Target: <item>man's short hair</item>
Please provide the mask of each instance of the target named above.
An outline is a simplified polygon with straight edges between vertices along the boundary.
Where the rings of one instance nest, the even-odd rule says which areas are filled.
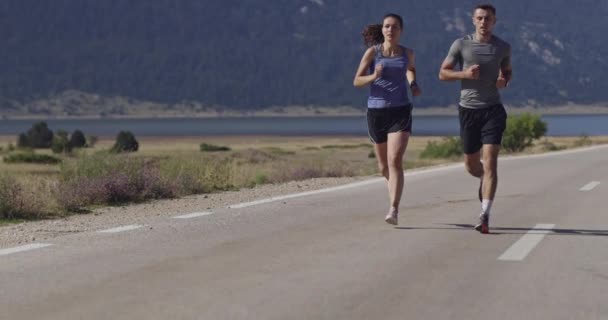
[[[478,9],[480,9],[492,12],[493,15],[496,16],[496,10],[494,6],[490,4],[479,4],[474,8],[473,12],[474,12]]]

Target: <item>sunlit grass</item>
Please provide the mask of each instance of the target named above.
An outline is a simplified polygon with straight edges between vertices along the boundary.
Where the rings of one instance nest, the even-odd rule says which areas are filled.
[[[75,212],[83,212],[92,207],[120,202],[135,202],[158,198],[167,198],[252,187],[262,184],[275,183],[321,177],[334,177],[378,175],[376,159],[368,157],[373,151],[373,146],[367,137],[186,137],[182,138],[160,137],[156,138],[144,137],[139,140],[140,148],[138,152],[125,155],[111,155],[106,152],[114,143],[113,138],[101,138],[94,148],[82,149],[70,155],[54,155],[62,159],[63,165],[31,164],[10,164],[0,161],[0,173],[14,178],[3,178],[5,203],[1,203],[0,225],[18,223],[19,219],[35,219]],[[524,153],[535,153],[600,143],[608,143],[608,137],[582,137],[544,137]],[[409,169],[461,161],[462,158],[426,160],[419,157],[429,141],[441,141],[443,137],[411,137],[405,157],[405,168]],[[229,151],[213,152],[200,152],[201,143],[228,147]],[[0,144],[4,143],[0,156],[9,154],[6,143],[13,142],[9,137],[0,138]],[[51,150],[35,150],[36,153],[52,155]]]

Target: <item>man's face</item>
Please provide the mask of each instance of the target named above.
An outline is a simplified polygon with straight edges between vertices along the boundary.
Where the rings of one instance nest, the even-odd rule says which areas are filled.
[[[482,9],[476,9],[473,15],[473,24],[475,25],[477,33],[482,35],[491,34],[494,26],[496,22],[496,18],[491,11]]]

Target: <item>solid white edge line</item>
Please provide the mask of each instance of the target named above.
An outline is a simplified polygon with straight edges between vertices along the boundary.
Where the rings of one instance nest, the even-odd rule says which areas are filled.
[[[599,185],[600,185],[601,182],[597,181],[593,181],[591,182],[579,189],[579,191],[583,191],[583,192],[587,191],[591,191],[592,190]]]
[[[382,177],[339,186],[299,193],[285,195],[230,205],[226,208],[237,209],[278,201],[294,198],[312,195],[354,188],[380,182],[386,180]],[[567,154],[583,152],[596,150],[597,149],[608,148],[608,144],[602,145],[580,148],[572,150],[565,150],[533,155],[509,156],[498,158],[501,160],[514,160],[532,158],[557,156]],[[404,175],[408,177],[449,170],[457,168],[461,168],[465,165],[462,162],[453,164],[442,165],[431,167],[407,170]]]
[[[551,232],[551,230],[546,230],[555,228],[555,224],[538,224],[533,228],[531,229],[516,242],[507,249],[498,259],[502,261],[521,261],[541,242],[545,235]]]
[[[39,249],[47,247],[52,246],[52,244],[40,243],[31,243],[33,244],[29,244],[17,247],[2,249],[0,249],[0,256],[8,255],[32,250]]]
[[[176,216],[172,217],[175,219],[187,219],[199,217],[205,216],[213,214],[213,212],[197,212],[189,214],[188,214]]]
[[[228,208],[235,209],[243,208],[261,204],[279,201],[294,198],[318,194],[336,191],[349,189],[385,181],[386,178],[380,177],[363,181],[351,183],[345,185],[310,191],[306,192],[285,195],[236,204],[228,206]],[[422,168],[409,171],[404,173],[405,177],[409,177],[429,173],[453,169],[463,167],[462,162],[457,164],[446,165],[430,168]]]
[[[144,226],[142,225],[125,225],[127,226],[122,226],[105,230],[97,231],[100,233],[117,233],[122,232],[129,231],[141,228]]]
[[[608,144],[601,145],[597,145],[588,147],[584,147],[566,150],[557,151],[553,151],[544,153],[528,155],[504,155],[499,157],[499,161],[511,160],[515,160],[535,158],[540,158],[557,156],[582,152],[593,151],[600,149],[608,148]]]

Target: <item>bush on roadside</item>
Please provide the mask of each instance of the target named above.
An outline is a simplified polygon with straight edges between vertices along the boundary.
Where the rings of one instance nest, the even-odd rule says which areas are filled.
[[[19,163],[27,163],[48,164],[57,164],[61,162],[61,159],[54,157],[50,155],[42,154],[37,154],[33,152],[23,152],[19,153],[14,153],[4,157],[4,162],[12,164]]]
[[[0,173],[0,218],[7,219],[11,219],[18,215],[18,205],[22,202],[19,200],[19,196],[21,189],[13,177],[3,173]]]
[[[111,148],[111,152],[115,153],[130,152],[134,152],[138,151],[139,145],[138,141],[136,140],[134,134],[129,131],[121,131],[117,136],[114,146]]]
[[[462,144],[460,138],[456,137],[444,137],[441,142],[431,141],[427,142],[425,149],[420,153],[420,158],[425,159],[439,159],[450,158],[463,155]]]
[[[543,121],[541,119],[540,115],[535,115],[528,113],[524,113],[519,115],[509,116],[507,119],[507,125],[503,136],[503,140],[502,144],[504,149],[509,152],[518,152],[522,151],[526,148],[532,146],[534,140],[538,139],[546,133],[547,129],[547,124]]]
[[[63,164],[60,173],[58,200],[59,204],[68,211],[76,211],[91,205],[109,205],[131,202],[137,202],[150,199],[171,198],[178,195],[178,188],[174,183],[163,178],[157,163],[146,159],[131,157],[127,155],[118,155],[99,153],[91,156],[84,156],[80,158],[72,159]]]
[[[49,198],[51,192],[51,188],[47,184],[37,181],[30,185],[25,186],[14,177],[5,173],[0,173],[0,218],[5,219],[34,219],[50,215],[48,208],[51,204],[48,202],[53,202]]]
[[[166,181],[172,181],[178,188],[180,195],[184,195],[206,193],[223,190],[229,190],[234,189],[232,170],[236,163],[232,160],[207,158],[193,156],[191,157],[176,157],[167,159],[159,163],[160,172]]]

